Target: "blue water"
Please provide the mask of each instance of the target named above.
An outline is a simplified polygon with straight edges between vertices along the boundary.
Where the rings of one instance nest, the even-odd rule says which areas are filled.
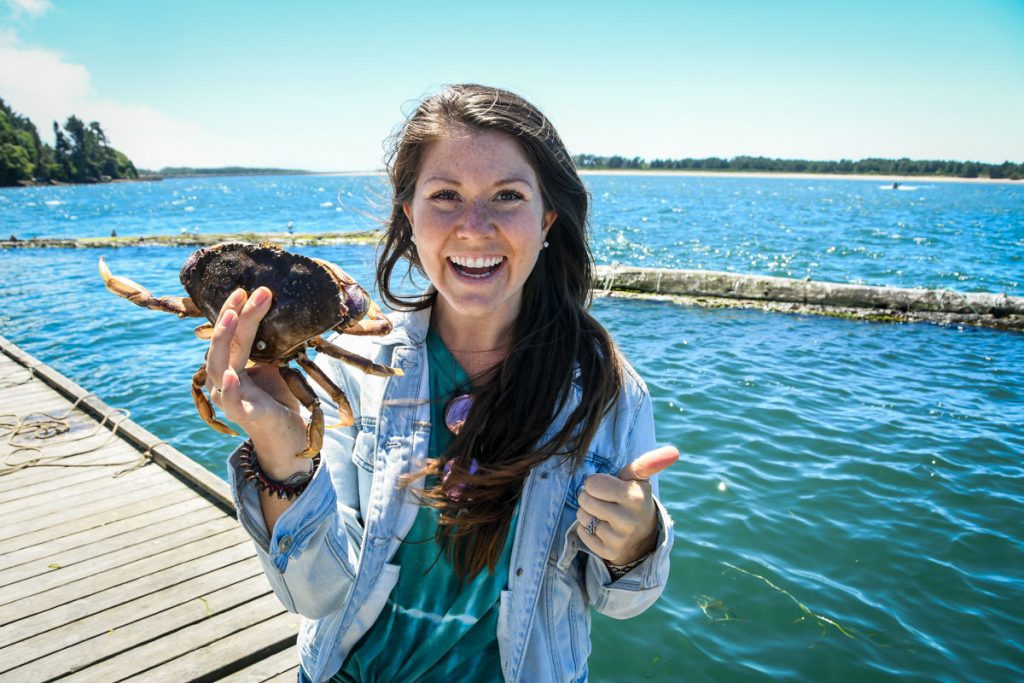
[[[673,176],[587,175],[586,181],[592,195],[593,244],[597,262],[673,268],[695,268],[855,283],[1021,294],[1024,290],[1024,184],[921,183],[896,192],[877,180],[842,180]],[[102,237],[116,230],[118,235],[283,231],[290,221],[298,232],[366,230],[379,227],[389,200],[383,176],[287,176],[168,179],[160,182],[115,184],[94,188],[63,186],[0,190],[0,237]]]
[[[1007,332],[923,324],[893,325],[739,310],[711,310],[612,298],[596,300],[594,309],[652,389],[660,439],[678,445],[684,457],[662,480],[662,496],[677,523],[671,583],[656,607],[628,622],[595,618],[591,672],[595,681],[909,680],[1024,680],[1024,336]],[[881,190],[878,182],[723,178],[592,176],[594,239],[599,262],[708,268],[825,279],[1020,293],[1024,276],[1024,187],[938,183],[902,193]],[[182,248],[130,248],[113,250],[0,250],[0,333],[79,382],[221,476],[232,440],[214,433],[196,417],[187,386],[205,348],[192,334],[193,323],[137,308],[105,292],[95,267],[102,253],[114,269],[163,294],[180,293],[176,272],[190,250]],[[289,219],[302,231],[367,229],[381,213],[383,191],[375,177],[288,177],[185,180],[87,187],[35,188],[0,192],[1,234],[46,235],[165,234],[198,226],[201,231],[280,229]],[[305,252],[337,262],[363,282],[371,281],[374,251],[368,246],[306,248]]]

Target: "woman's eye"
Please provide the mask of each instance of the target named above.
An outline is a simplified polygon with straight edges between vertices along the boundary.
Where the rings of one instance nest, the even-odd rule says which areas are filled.
[[[498,193],[498,199],[502,201],[517,201],[523,199],[523,195],[519,192],[512,190],[504,190]]]
[[[431,195],[431,199],[446,201],[449,201],[457,199],[457,195],[454,191],[450,190],[441,190],[436,192]]]

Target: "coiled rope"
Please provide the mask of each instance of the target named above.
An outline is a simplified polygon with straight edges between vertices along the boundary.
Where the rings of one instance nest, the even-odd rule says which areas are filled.
[[[24,415],[10,414],[0,414],[0,443],[6,443],[11,449],[0,464],[0,477],[30,467],[124,467],[111,475],[116,478],[147,464],[155,447],[166,442],[161,441],[151,445],[135,459],[103,462],[75,463],[67,462],[70,458],[98,451],[116,439],[119,424],[130,417],[130,411],[122,408],[113,408],[98,421],[94,423],[91,429],[75,435],[73,427],[84,422],[71,419],[73,412],[86,417],[77,407],[83,400],[96,394],[89,393],[78,397],[70,407],[61,413],[32,412]],[[88,440],[102,432],[107,430],[107,436],[99,444],[66,453],[56,454],[47,454],[46,450]],[[14,372],[0,378],[0,390],[27,384],[33,380],[36,374],[31,366],[26,368],[24,376],[19,378]]]

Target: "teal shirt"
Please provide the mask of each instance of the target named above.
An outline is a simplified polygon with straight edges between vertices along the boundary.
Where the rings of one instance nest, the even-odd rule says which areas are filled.
[[[412,527],[392,561],[402,566],[399,579],[379,617],[367,633],[356,645],[332,681],[342,683],[357,682],[490,682],[502,680],[497,634],[500,593],[506,588],[511,545],[508,540],[494,573],[483,571],[469,583],[462,584],[434,538],[438,523],[438,511],[428,506],[422,506]],[[441,458],[453,438],[444,421],[444,408],[451,397],[468,390],[471,385],[468,377],[445,346],[439,335],[431,327],[427,337],[431,404],[430,458]]]

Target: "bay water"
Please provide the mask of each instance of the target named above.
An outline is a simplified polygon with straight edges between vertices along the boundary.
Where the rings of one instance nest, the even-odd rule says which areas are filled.
[[[660,602],[639,617],[621,622],[595,616],[590,673],[594,681],[912,680],[1022,680],[1024,668],[1024,336],[1008,332],[924,324],[884,324],[743,310],[708,310],[661,302],[598,297],[593,308],[652,390],[660,441],[677,445],[683,456],[661,479],[661,496],[676,521],[671,581]],[[1024,186],[921,182],[894,191],[883,181],[626,175],[586,176],[593,197],[592,239],[598,263],[711,269],[838,281],[1024,294]],[[95,266],[101,254],[113,269],[162,294],[181,294],[177,272],[191,250],[173,246],[114,249],[0,250],[0,333],[67,375],[222,477],[233,440],[211,431],[196,415],[187,386],[206,346],[192,335],[193,322],[142,309],[106,293]],[[0,190],[0,234],[19,238],[173,234],[283,230],[290,220],[298,233],[376,228],[386,213],[387,193],[380,176],[278,176],[165,180],[161,182]],[[296,249],[337,263],[363,283],[371,283],[375,250],[364,245]]]

